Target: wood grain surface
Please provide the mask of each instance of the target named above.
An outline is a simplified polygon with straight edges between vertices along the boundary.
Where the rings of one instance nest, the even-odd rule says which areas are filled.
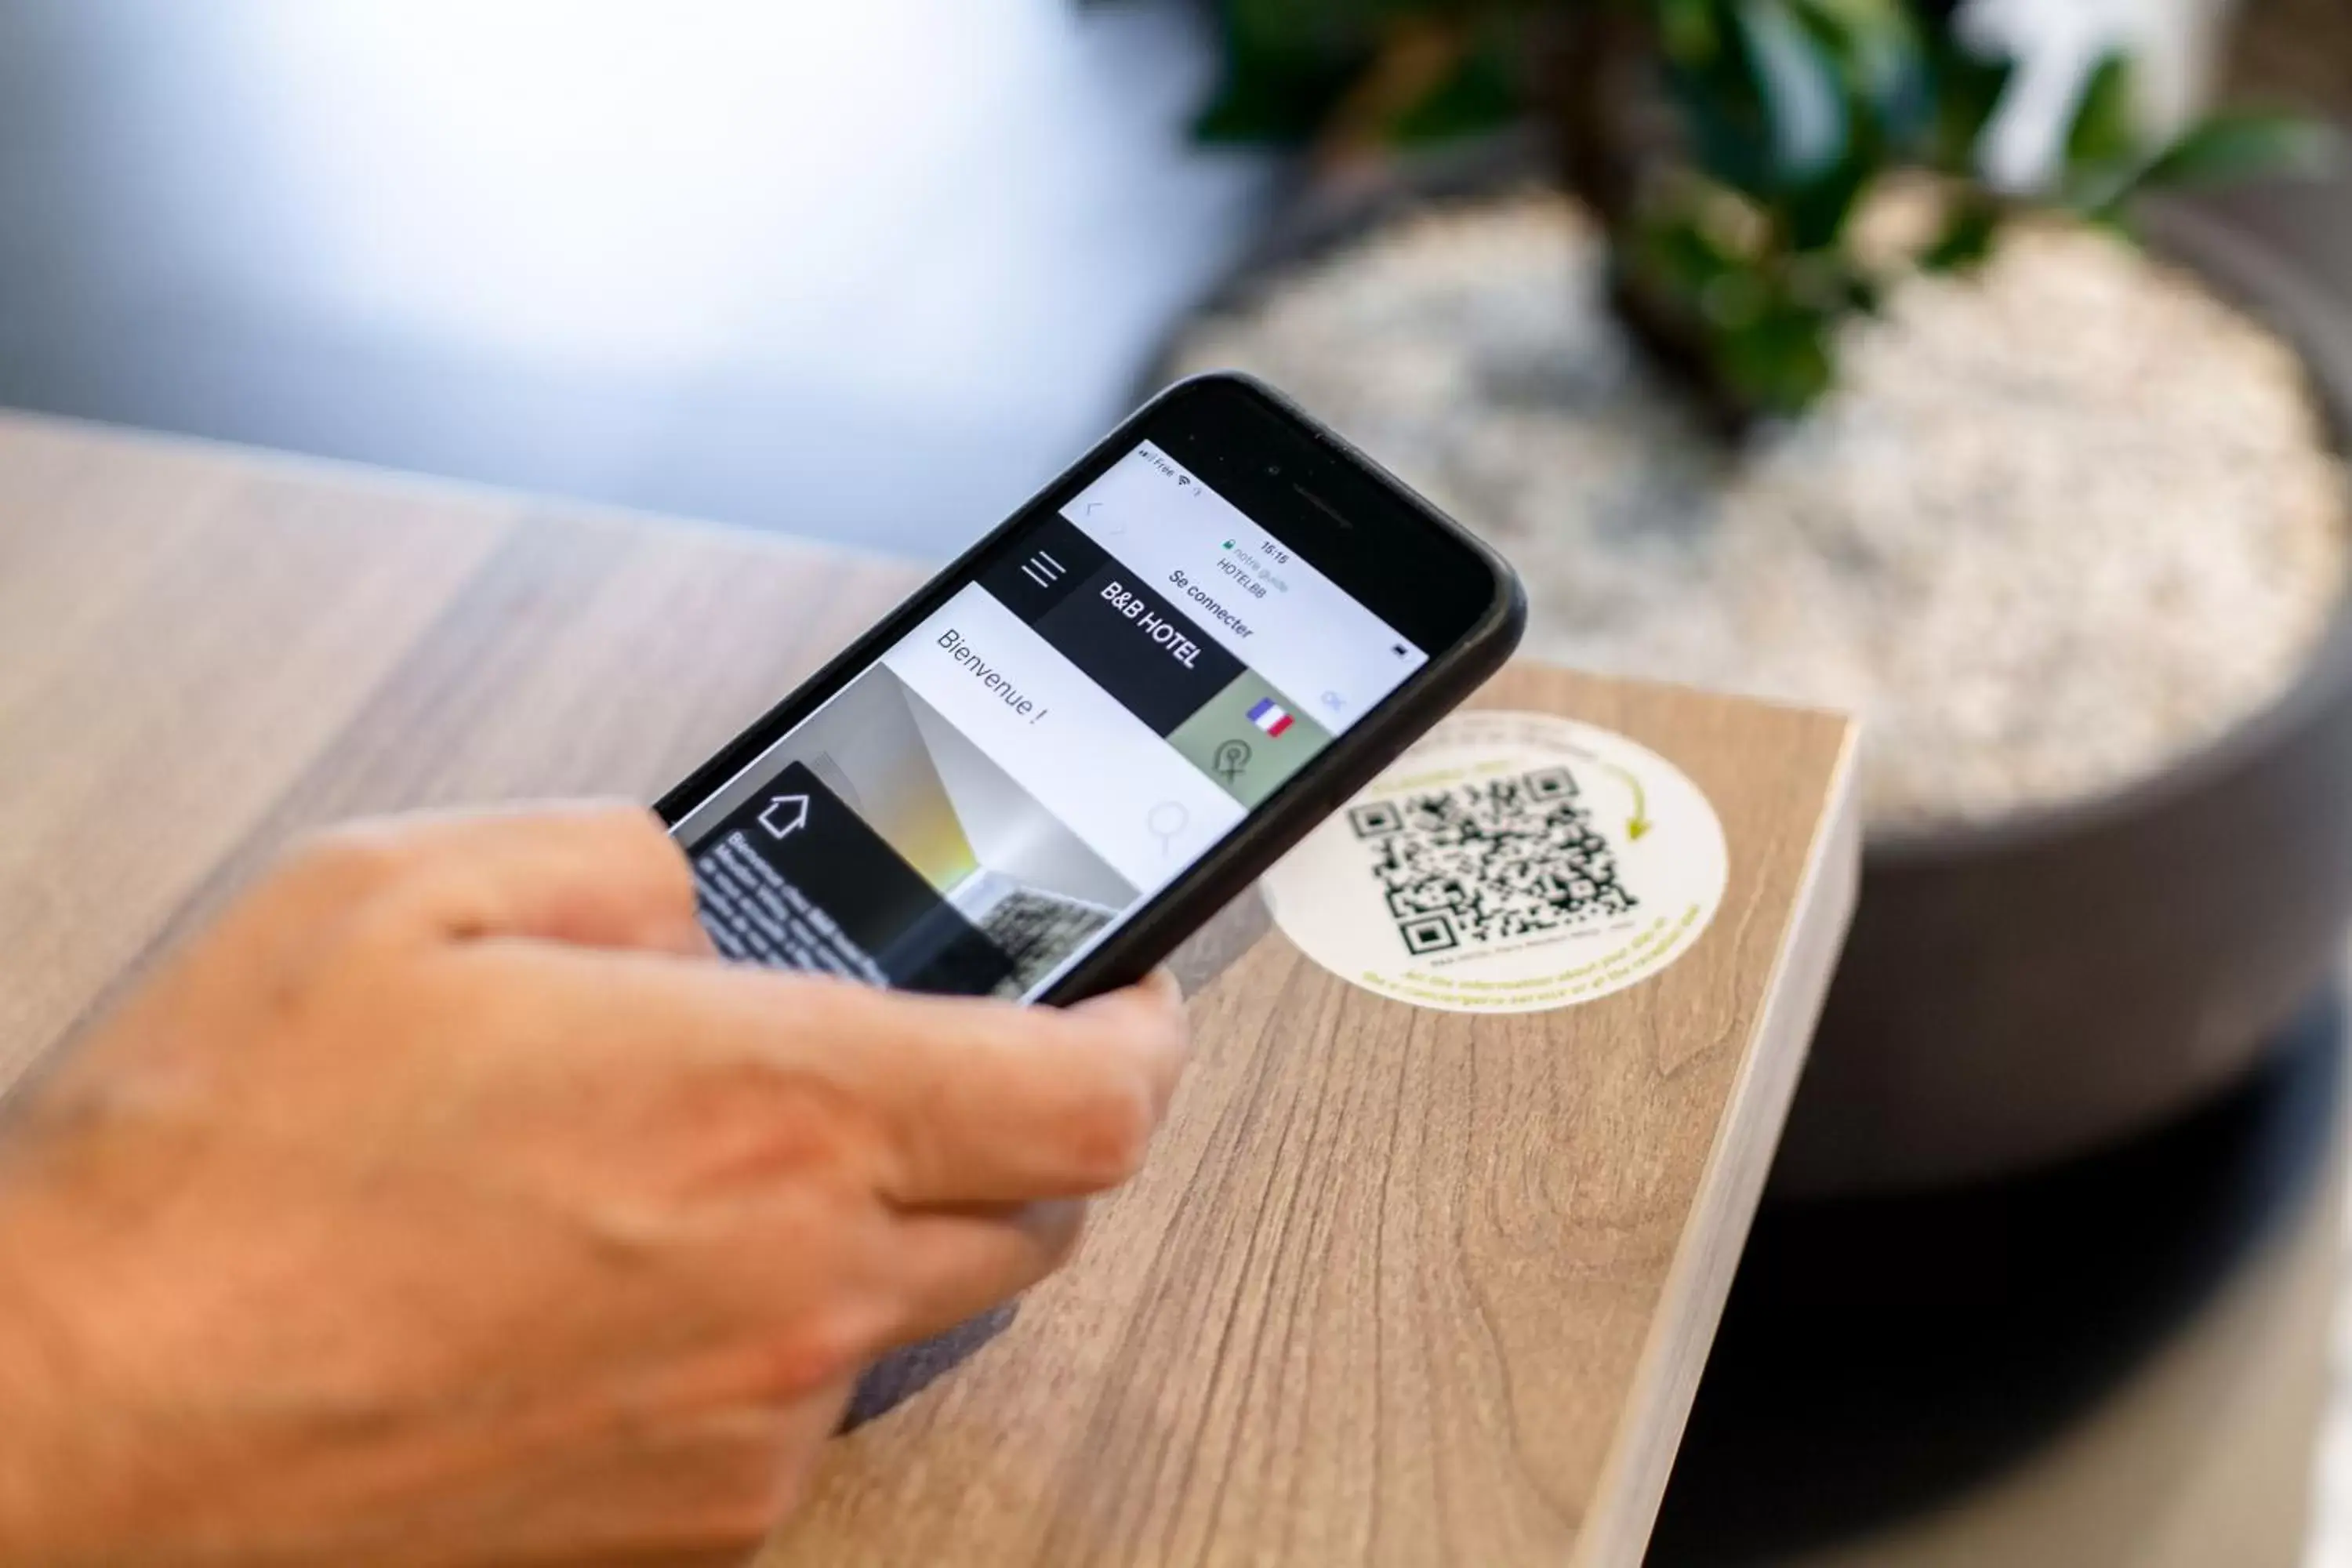
[[[1563,711],[1628,735],[1680,763],[1716,802],[1731,851],[1730,893],[1706,938],[1664,975],[1594,1004],[1544,1015],[1475,1016],[1406,1007],[1339,981],[1271,931],[1195,999],[1201,1052],[1142,1181],[1101,1212],[1076,1266],[1025,1300],[1014,1321],[952,1376],[836,1447],[808,1510],[783,1532],[767,1563],[1626,1563],[1638,1562],[1794,1079],[1852,882],[1852,814],[1839,812],[1849,731],[1842,721],[1681,691],[1520,668],[1488,688],[1479,705]]]
[[[1476,700],[1563,712],[1618,731],[1675,760],[1712,797],[1730,844],[1730,890],[1708,932],[1673,967],[1627,992],[1553,1014],[1477,1017],[1410,1008],[1360,991],[1305,960],[1245,902],[1195,947],[1197,1062],[1144,1177],[1099,1212],[1083,1256],[954,1368],[834,1445],[814,1497],[763,1563],[1620,1563],[1638,1561],[1845,921],[1855,868],[1849,726],[1836,717],[1522,667]],[[303,827],[354,814],[556,794],[651,795],[698,761],[917,582],[912,568],[835,551],[19,417],[0,417],[0,1084],[56,1046]]]

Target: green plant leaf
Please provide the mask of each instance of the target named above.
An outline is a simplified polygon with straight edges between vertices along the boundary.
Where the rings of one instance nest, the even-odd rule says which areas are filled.
[[[1398,0],[1218,0],[1222,23],[1222,71],[1215,89],[1195,120],[1194,133],[1212,142],[1302,144],[1312,140],[1377,55],[1382,17]]]
[[[1845,235],[1865,193],[1882,171],[1876,158],[1853,155],[1843,160],[1815,179],[1788,192],[1780,202],[1782,226],[1790,248],[1800,253],[1821,251],[1835,247]]]
[[[2152,160],[2134,182],[2137,189],[2179,188],[2281,175],[2317,176],[2328,173],[2344,155],[2342,134],[2315,121],[2285,115],[2242,113],[2215,116],[2190,129]]]
[[[2064,161],[2070,174],[2096,174],[2133,162],[2141,149],[2136,69],[2128,56],[2111,52],[2090,73],[2078,98],[2064,145]]]
[[[1369,53],[1385,25],[1395,16],[1454,9],[1435,0],[1217,0],[1229,48],[1243,57],[1330,57]]]
[[[1776,183],[1791,186],[1815,178],[1845,157],[1852,140],[1837,61],[1785,0],[1741,0],[1733,14],[1743,39],[1770,132]]]
[[[1402,112],[1390,128],[1391,136],[1402,144],[1421,144],[1501,130],[1517,121],[1527,108],[1519,80],[1512,69],[1509,50],[1492,42],[1468,51],[1454,71],[1423,99]]]
[[[1955,175],[1970,176],[1976,173],[1979,146],[1986,130],[2006,96],[2018,68],[2015,60],[1979,56],[1957,39],[1947,36],[1937,38],[1928,50],[1929,90],[1934,100],[1933,130],[1926,154],[1930,165]]]
[[[1763,314],[1750,325],[1721,334],[1714,342],[1714,354],[1726,381],[1752,408],[1789,417],[1802,414],[1829,391],[1835,382],[1834,322],[1830,317],[1799,308],[1784,306]]]
[[[1717,183],[1761,198],[1777,184],[1774,145],[1759,67],[1741,30],[1727,25],[1717,35],[1718,49],[1688,60],[1670,61],[1667,82],[1689,143],[1689,156],[1700,173]]]
[[[1302,61],[1278,66],[1270,60],[1233,61],[1209,101],[1194,119],[1193,134],[1208,142],[1296,145],[1311,141],[1345,93],[1359,68],[1338,62],[1318,66]]]
[[[1890,141],[1907,142],[1918,134],[1930,104],[1926,52],[1922,35],[1905,0],[1796,0],[1797,16],[1836,60],[1846,95],[1881,126]]]
[[[1958,196],[1947,213],[1939,234],[1918,257],[1918,265],[1924,271],[1945,274],[1966,272],[1979,268],[1990,257],[2007,214],[2003,204],[1989,192],[1972,191]]]
[[[1221,25],[1222,68],[1217,87],[1195,120],[1195,135],[1208,142],[1299,144],[1311,141],[1377,54],[1383,26],[1393,12],[1430,10],[1433,0],[1216,0]]]
[[[1688,68],[1700,66],[1720,54],[1723,46],[1721,26],[1715,0],[1654,0],[1654,22],[1661,49],[1668,60]]]

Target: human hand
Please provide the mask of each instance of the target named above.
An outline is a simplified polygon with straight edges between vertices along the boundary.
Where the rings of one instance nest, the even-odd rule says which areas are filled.
[[[737,1563],[791,1505],[862,1366],[886,1349],[945,1329],[1039,1279],[1073,1247],[1083,1199],[1131,1175],[1171,1092],[1184,1051],[1181,1006],[1166,980],[1066,1011],[921,998],[719,963],[709,956],[683,857],[643,811],[590,810],[361,825],[300,848],[10,1108],[0,1148],[0,1564]]]

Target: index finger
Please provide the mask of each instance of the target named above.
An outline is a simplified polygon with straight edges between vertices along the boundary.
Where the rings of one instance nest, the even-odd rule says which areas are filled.
[[[832,987],[824,1008],[834,1026],[794,1043],[793,1049],[823,1048],[825,1037],[856,1043],[824,1066],[882,1121],[892,1158],[878,1182],[885,1197],[907,1206],[1083,1196],[1122,1184],[1138,1171],[1175,1089],[1188,1053],[1184,1012],[1172,988],[1156,984],[1103,996],[1066,1011],[996,1002],[916,996],[842,986]]]

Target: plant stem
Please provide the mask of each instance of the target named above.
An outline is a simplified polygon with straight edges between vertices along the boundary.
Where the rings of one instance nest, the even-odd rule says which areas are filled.
[[[1660,44],[1650,19],[1639,6],[1603,0],[1570,1],[1552,9],[1538,45],[1542,73],[1538,100],[1552,132],[1560,182],[1608,231],[1612,254],[1609,304],[1648,359],[1695,398],[1710,429],[1729,444],[1744,438],[1758,424],[1758,411],[1728,384],[1717,367],[1706,333],[1683,305],[1647,288],[1626,263],[1630,236],[1679,150],[1673,121],[1661,100],[1658,75]]]

